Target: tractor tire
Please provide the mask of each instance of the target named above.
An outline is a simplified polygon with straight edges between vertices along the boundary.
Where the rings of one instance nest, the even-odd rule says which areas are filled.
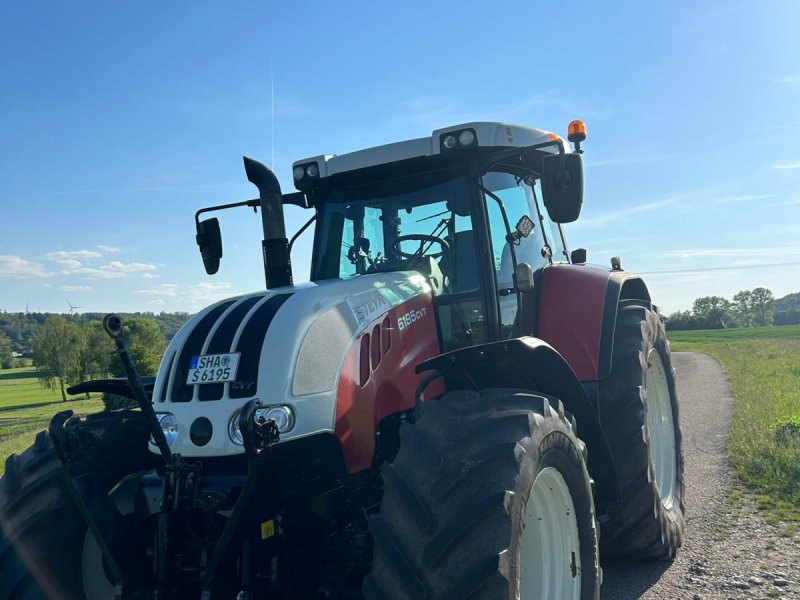
[[[379,514],[369,521],[375,547],[373,568],[364,581],[363,595],[369,600],[433,600],[479,598],[495,600],[555,598],[594,599],[599,597],[600,574],[597,533],[591,483],[586,467],[584,445],[574,434],[574,419],[564,412],[560,401],[522,390],[490,389],[479,392],[457,391],[424,403],[420,420],[415,425],[405,424],[400,429],[401,447],[394,461],[383,466],[384,494]]]
[[[0,600],[59,599],[84,599],[82,557],[87,528],[66,487],[60,461],[47,433],[43,431],[37,434],[34,444],[18,456],[13,454],[6,459],[4,476],[0,479]],[[103,488],[109,490],[128,474],[153,469],[153,459],[147,450],[149,431],[143,414],[132,411],[111,412],[87,416],[86,425],[96,438],[92,456],[87,459],[89,469]]]
[[[673,559],[682,542],[684,526],[684,471],[678,403],[668,341],[663,323],[657,314],[647,307],[637,304],[621,306],[618,313],[611,375],[599,385],[599,407],[600,419],[614,459],[623,500],[601,519],[602,538],[601,549],[604,558],[631,558],[639,560]]]

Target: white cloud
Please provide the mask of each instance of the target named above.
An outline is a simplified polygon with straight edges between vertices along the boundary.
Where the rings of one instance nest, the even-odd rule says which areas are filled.
[[[774,197],[773,195],[749,195],[745,194],[743,195],[732,195],[719,197],[713,200],[715,203],[722,204],[738,203],[768,199]]]
[[[61,274],[68,275],[78,275],[92,279],[103,279],[124,278],[133,273],[143,273],[153,271],[157,269],[157,265],[150,263],[142,263],[138,262],[130,263],[123,263],[119,261],[112,261],[107,264],[99,267],[82,266],[78,268],[71,268],[63,270]]]
[[[115,253],[120,252],[120,249],[117,247],[100,244],[99,243],[96,247],[101,250],[108,253]]]
[[[152,273],[148,272],[143,272],[140,276],[144,279],[154,279],[155,277]]]
[[[243,292],[235,292],[231,291],[232,284],[228,282],[202,282],[189,286],[181,286],[171,283],[167,283],[139,290],[135,293],[143,294],[152,297],[150,305],[164,305],[164,299],[170,299],[170,306],[176,306],[181,310],[196,310],[220,300],[233,296],[239,295]]]
[[[128,273],[147,271],[152,271],[157,269],[157,265],[150,263],[142,263],[138,262],[130,263],[123,263],[119,261],[111,261],[102,269],[115,270]]]
[[[60,285],[55,288],[56,290],[64,292],[89,292],[92,288],[88,286],[66,285]]]
[[[674,250],[661,253],[661,257],[669,259],[678,258],[687,259],[720,257],[750,259],[738,262],[737,265],[748,264],[757,264],[765,257],[775,258],[800,255],[800,245],[785,245],[787,246],[769,247],[718,248],[691,248]]]
[[[678,203],[683,199],[680,197],[674,197],[648,203],[634,205],[614,211],[607,211],[595,217],[589,217],[578,221],[572,225],[572,230],[580,230],[600,227],[637,214],[658,210]]]
[[[45,255],[46,258],[52,260],[58,260],[86,258],[98,258],[102,256],[101,253],[90,250],[79,250],[75,251],[61,251],[51,252]]]
[[[68,269],[76,269],[82,267],[82,262],[75,259],[69,258],[65,259],[56,260],[60,265]]]
[[[178,294],[179,286],[176,284],[160,284],[160,285],[150,288],[139,290],[135,293],[145,294],[155,296],[176,297]]]
[[[785,170],[800,169],[800,159],[799,161],[784,163],[776,163],[772,165],[772,168],[778,170]]]
[[[20,279],[49,277],[54,274],[48,271],[40,264],[26,260],[18,256],[12,255],[0,255],[0,277]]]

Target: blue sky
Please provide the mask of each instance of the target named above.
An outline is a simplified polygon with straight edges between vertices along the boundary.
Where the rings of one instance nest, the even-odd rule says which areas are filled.
[[[194,242],[193,213],[200,206],[246,199],[256,194],[242,172],[243,153],[273,165],[286,191],[291,191],[291,161],[308,156],[343,152],[430,134],[434,129],[475,119],[506,121],[565,133],[568,121],[579,117],[587,123],[584,209],[580,222],[567,227],[571,247],[587,247],[590,261],[607,265],[610,256],[621,255],[623,268],[644,273],[655,300],[666,313],[690,307],[694,298],[766,286],[779,296],[800,290],[800,47],[800,3],[792,0],[677,2],[427,2],[409,0],[393,3],[213,2],[3,2],[0,15],[0,310],[67,311],[67,299],[83,311],[196,310],[217,298],[262,287],[259,218],[244,209],[221,214],[225,254],[218,276],[206,276]],[[307,280],[310,234],[298,241],[293,258],[296,280]],[[289,207],[287,229],[294,232],[310,215]]]

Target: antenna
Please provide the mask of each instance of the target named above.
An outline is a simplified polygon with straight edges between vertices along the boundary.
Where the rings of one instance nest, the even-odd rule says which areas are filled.
[[[272,149],[272,153],[270,165],[274,171],[276,169],[275,158],[275,114],[274,91],[274,75],[272,57],[270,57],[270,82],[271,104],[271,127]]]

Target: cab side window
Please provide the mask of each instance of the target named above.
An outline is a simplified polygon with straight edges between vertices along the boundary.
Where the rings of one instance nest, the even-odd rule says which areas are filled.
[[[513,273],[514,269],[510,243],[506,239],[507,231],[500,207],[492,195],[496,196],[503,204],[511,231],[522,216],[527,216],[536,224],[529,236],[513,242],[517,263],[527,262],[535,271],[549,262],[545,245],[545,241],[538,216],[531,187],[511,173],[499,172],[489,172],[483,178],[482,185],[492,194],[486,194],[486,203],[497,286],[500,311],[501,339],[510,337],[518,309],[517,295],[514,291]]]

